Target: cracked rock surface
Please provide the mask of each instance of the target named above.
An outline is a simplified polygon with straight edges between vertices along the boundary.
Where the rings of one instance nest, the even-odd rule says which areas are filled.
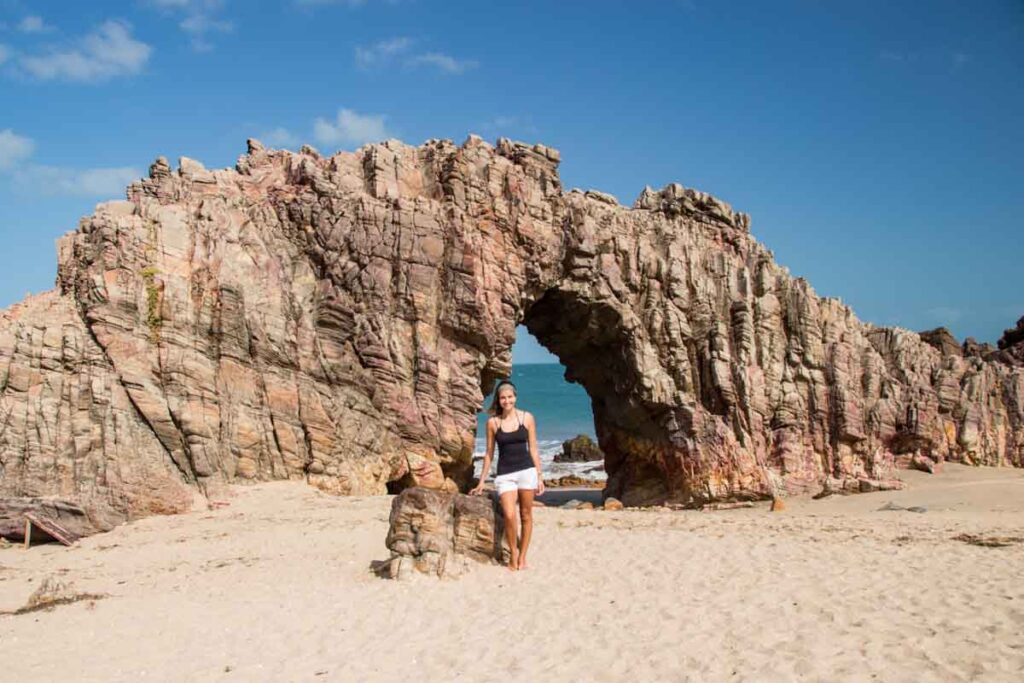
[[[710,195],[677,185],[644,190],[631,209],[601,191],[564,191],[557,172],[558,151],[500,139],[495,147],[472,135],[463,145],[433,140],[415,148],[393,140],[325,158],[308,146],[296,153],[268,150],[254,140],[233,170],[210,170],[187,158],[174,170],[159,158],[121,201],[102,204],[59,242],[58,287],[0,312],[0,496],[53,496],[76,502],[104,526],[131,517],[189,509],[195,492],[211,493],[220,483],[243,480],[298,479],[337,494],[379,494],[415,486],[454,491],[471,478],[476,412],[497,378],[508,375],[516,325],[523,322],[591,395],[600,448],[606,455],[609,493],[629,505],[755,498],[800,491],[867,490],[888,485],[897,456],[912,454],[979,464],[1020,466],[1024,460],[1024,371],[1014,351],[959,347],[944,335],[866,325],[838,300],[818,297],[804,279],[792,277],[750,233],[750,218]]]

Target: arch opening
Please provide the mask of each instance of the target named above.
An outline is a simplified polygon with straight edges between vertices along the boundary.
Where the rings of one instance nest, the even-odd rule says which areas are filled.
[[[482,378],[482,388],[485,392],[483,406],[477,417],[474,452],[473,478],[478,478],[481,472],[486,443],[486,421],[498,382],[508,378],[516,385],[518,398],[517,407],[534,414],[538,426],[538,445],[545,479],[549,481],[566,477],[583,480],[580,484],[603,486],[606,477],[603,458],[568,462],[562,458],[564,442],[582,435],[596,444],[596,436],[590,398],[581,384],[566,379],[565,368],[557,357],[541,344],[524,326],[516,327],[516,341],[511,350],[512,363],[503,370],[497,369]]]
[[[631,347],[630,322],[623,319],[621,311],[604,301],[594,301],[572,289],[553,288],[546,291],[526,312],[523,323],[542,345],[556,355],[565,368],[566,380],[581,385],[590,399],[598,445],[604,453],[607,479],[605,495],[621,499],[628,505],[641,505],[665,502],[669,494],[669,478],[673,473],[665,467],[673,458],[666,457],[665,446],[669,440],[663,421],[672,418],[661,409],[641,402],[639,389],[644,382],[642,369],[636,366],[637,353]]]

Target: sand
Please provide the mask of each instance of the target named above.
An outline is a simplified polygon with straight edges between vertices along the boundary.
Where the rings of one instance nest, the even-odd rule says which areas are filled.
[[[0,616],[0,679],[14,681],[87,680],[287,681],[482,680],[508,675],[553,680],[883,680],[888,681],[1021,680],[1024,663],[1024,564],[1024,527],[1024,471],[951,467],[940,475],[905,472],[909,490],[824,499],[787,499],[786,511],[771,513],[766,502],[750,509],[713,511],[538,509],[531,570],[514,574],[499,566],[481,566],[456,581],[423,577],[403,583],[375,577],[370,564],[388,557],[384,544],[391,497],[334,498],[299,483],[283,482],[232,489],[226,506],[173,517],[149,518],[82,541],[71,549],[55,545],[0,549],[0,610],[17,611],[45,580],[64,582],[67,591],[97,595],[44,610]],[[978,546],[955,538],[965,534],[981,538],[1012,537],[1006,547]],[[550,498],[593,497],[594,492],[558,492]],[[878,510],[890,503],[928,511]]]

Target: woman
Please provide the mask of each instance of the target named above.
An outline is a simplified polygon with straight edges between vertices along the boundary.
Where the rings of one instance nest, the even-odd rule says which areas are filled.
[[[544,487],[537,445],[535,421],[529,412],[515,410],[516,388],[510,381],[502,381],[498,386],[489,412],[492,417],[487,420],[487,445],[479,483],[470,493],[476,495],[482,494],[484,482],[489,473],[495,442],[498,446],[498,458],[497,475],[494,480],[503,513],[506,538],[511,552],[509,570],[514,571],[527,568],[527,553],[531,539],[533,523],[532,511],[534,495],[543,495]],[[521,524],[521,536],[517,544],[516,511],[517,502]]]

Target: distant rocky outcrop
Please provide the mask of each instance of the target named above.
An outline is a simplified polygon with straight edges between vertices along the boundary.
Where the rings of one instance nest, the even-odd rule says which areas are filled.
[[[602,193],[562,190],[556,149],[501,140],[494,146],[472,136],[463,145],[433,140],[415,148],[392,140],[324,158],[316,150],[272,151],[253,141],[234,169],[211,171],[186,158],[174,169],[162,158],[128,190],[127,200],[102,204],[60,243],[57,288],[0,312],[0,497],[57,497],[81,505],[101,528],[131,517],[189,509],[196,492],[212,493],[223,482],[297,478],[338,494],[376,494],[418,486],[453,491],[471,480],[476,412],[498,377],[508,376],[516,325],[523,322],[591,396],[599,445],[605,456],[609,494],[629,505],[763,498],[786,492],[871,488],[892,475],[896,452],[982,464],[1021,465],[1024,460],[1024,369],[1010,362],[933,347],[912,331],[863,324],[840,300],[819,298],[805,280],[791,276],[749,233],[750,218],[708,194],[673,184],[643,191],[631,209]]]
[[[952,355],[960,356],[963,355],[963,349],[949,330],[943,326],[932,330],[924,331],[919,333],[922,340],[940,352],[943,356]]]
[[[554,456],[554,462],[586,462],[603,460],[604,456],[597,444],[587,436],[581,434],[571,439],[564,441],[562,447],[562,451]]]
[[[1024,316],[1017,321],[1015,328],[1006,329],[997,344],[999,351],[993,354],[993,358],[1002,362],[1019,367],[1024,366]]]

